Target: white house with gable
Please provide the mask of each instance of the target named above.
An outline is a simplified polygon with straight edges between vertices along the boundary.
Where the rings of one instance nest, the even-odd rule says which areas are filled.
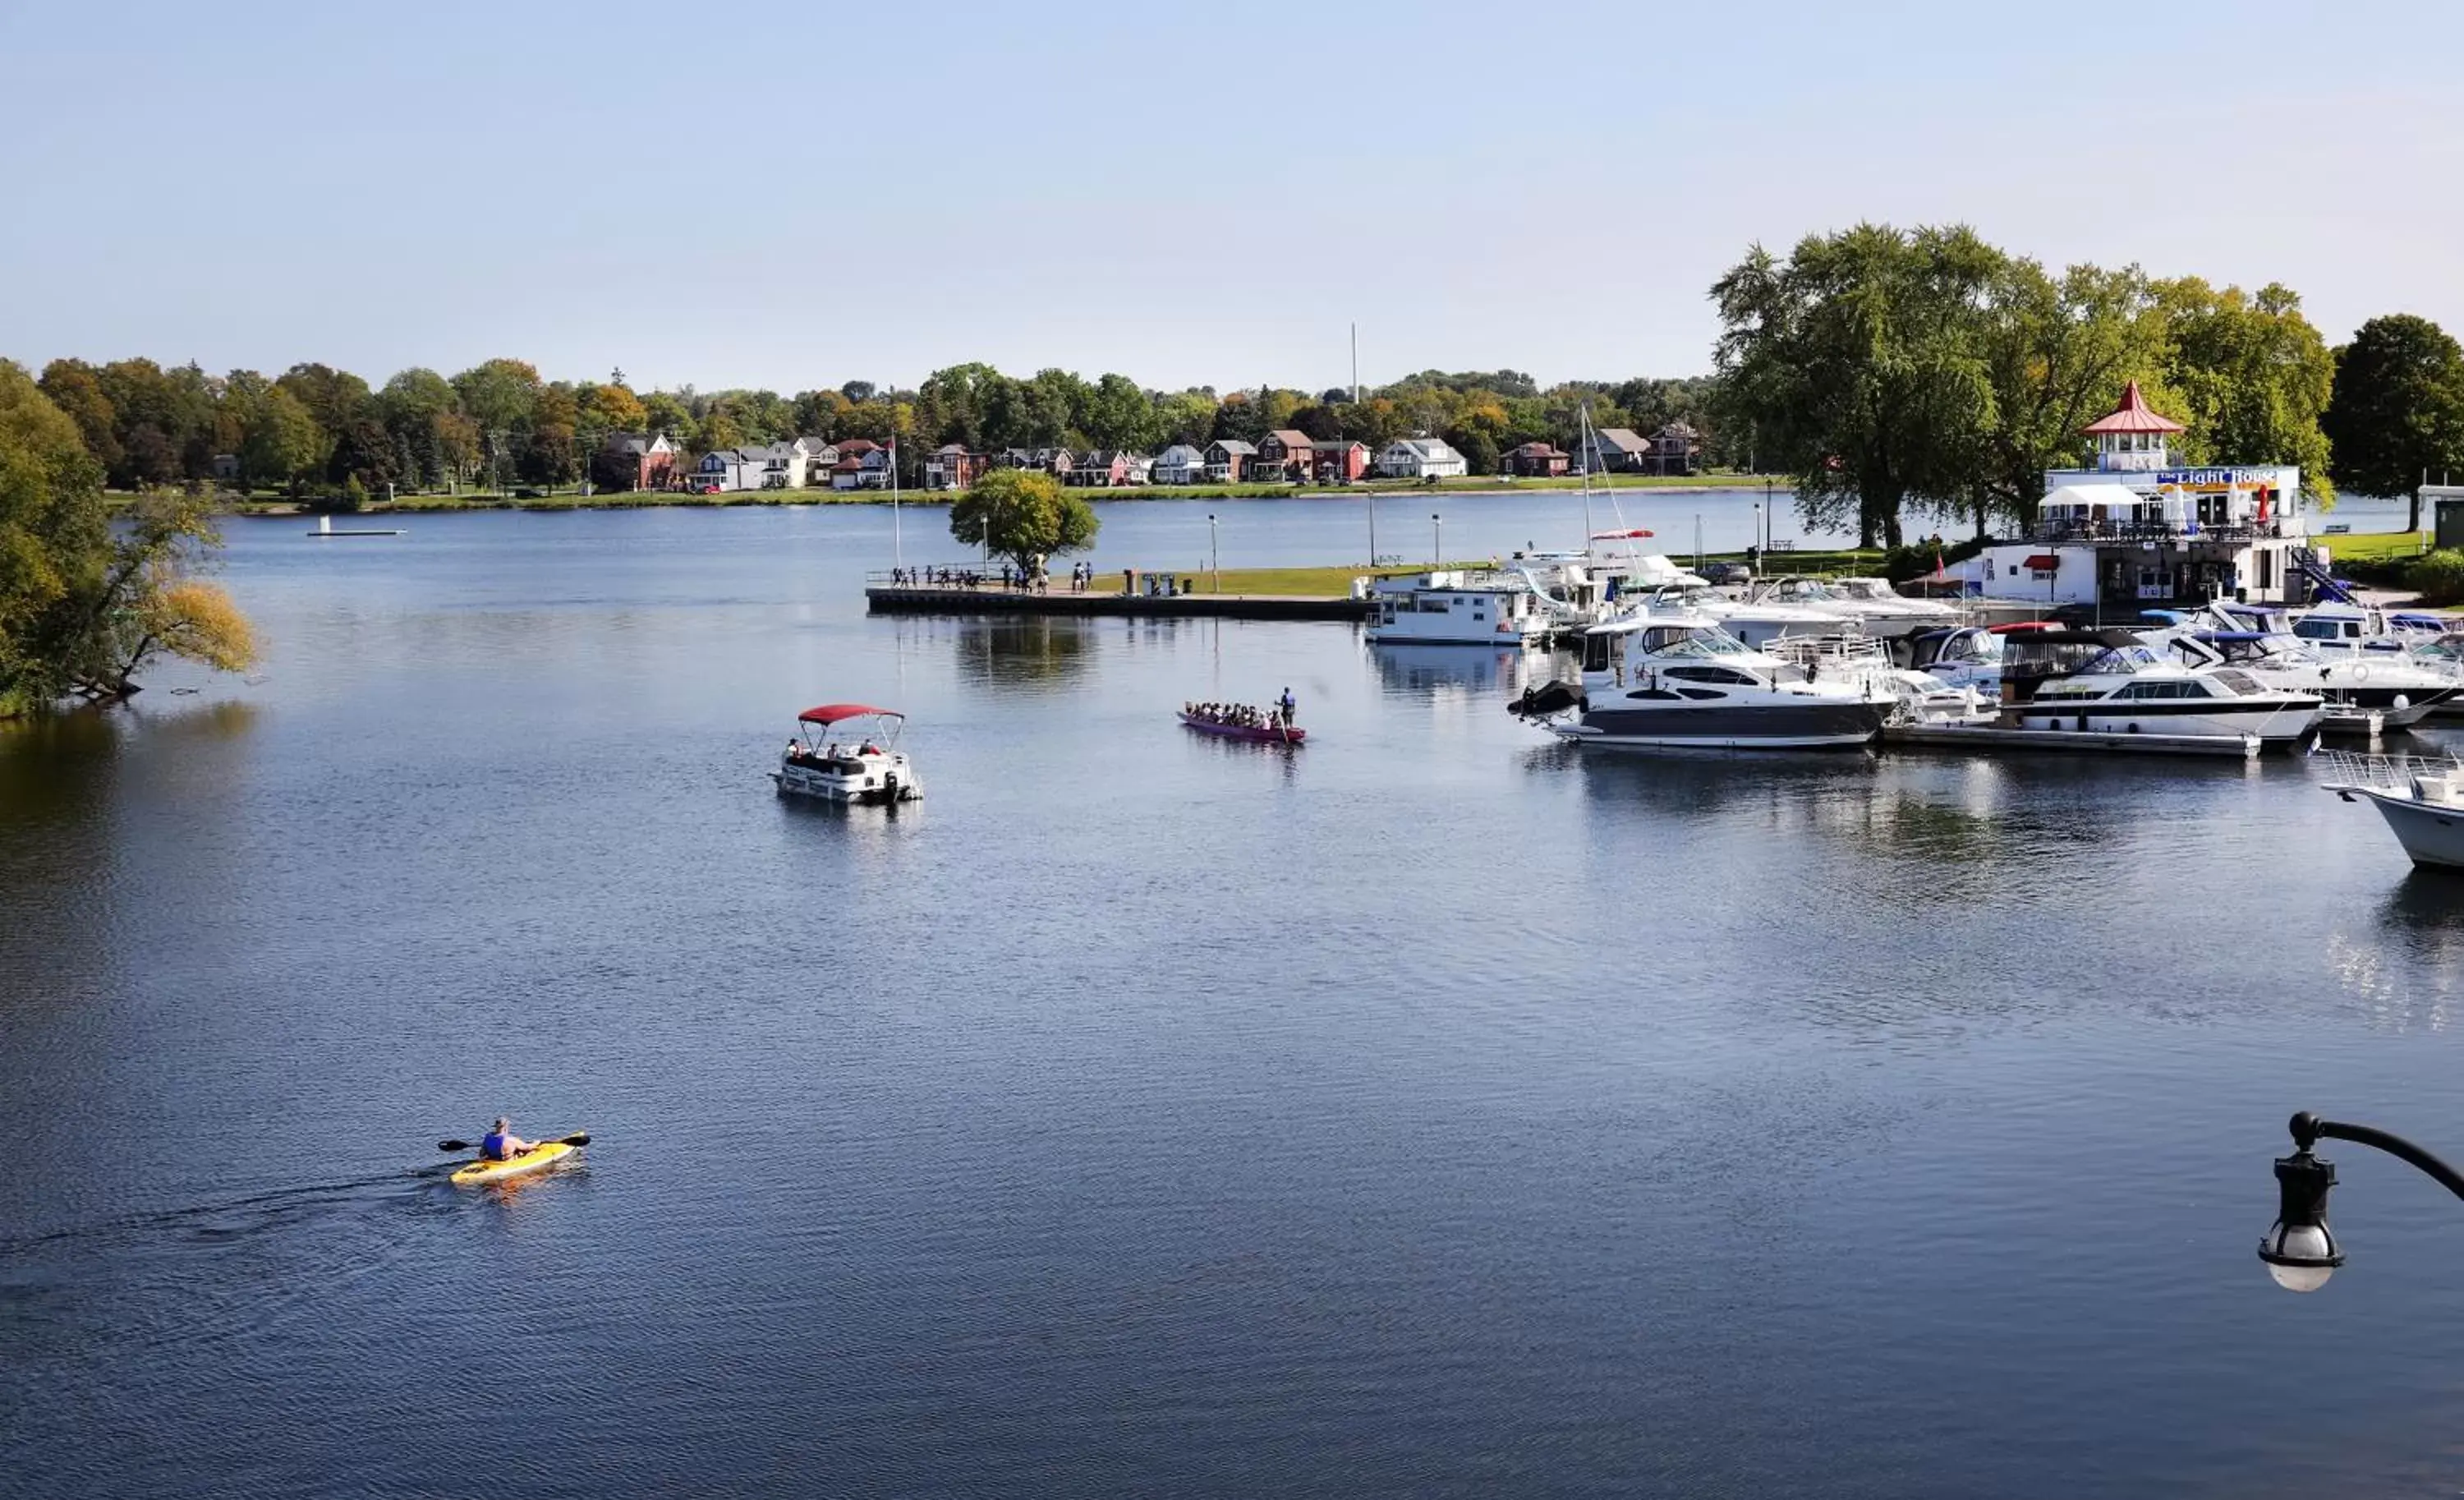
[[[1467,474],[1467,463],[1463,456],[1441,439],[1424,436],[1397,439],[1382,449],[1375,459],[1375,470],[1380,476],[1392,478],[1430,478],[1462,477]]]

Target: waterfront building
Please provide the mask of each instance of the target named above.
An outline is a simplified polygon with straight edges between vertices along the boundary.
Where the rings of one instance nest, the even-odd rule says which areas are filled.
[[[2150,408],[2134,380],[2113,411],[2081,430],[2095,445],[2089,468],[2047,471],[2036,522],[2027,535],[1996,543],[1950,570],[1974,593],[2093,608],[2100,620],[2133,621],[2145,609],[2190,607],[2218,598],[2288,605],[2306,603],[2327,570],[2310,541],[2298,468],[2290,466],[2182,467],[2170,451],[2185,427]]]
[[[1527,477],[1544,477],[1566,474],[1570,464],[1570,455],[1545,441],[1534,441],[1518,446],[1507,453],[1504,467],[1507,474]]]
[[[1349,484],[1360,480],[1368,472],[1372,458],[1367,445],[1358,440],[1318,440],[1310,445],[1310,468],[1312,480],[1322,483]]]
[[[1151,472],[1153,482],[1161,485],[1188,485],[1202,482],[1206,477],[1207,455],[1201,448],[1188,444],[1176,444],[1167,448],[1154,459]]]
[[[1257,447],[1242,440],[1228,439],[1213,441],[1205,451],[1204,477],[1209,482],[1238,482],[1245,478],[1258,452]]]
[[[1260,441],[1255,460],[1251,466],[1251,478],[1261,481],[1304,479],[1309,476],[1313,456],[1313,442],[1307,434],[1296,430],[1278,430],[1267,432]]]
[[[1385,477],[1420,478],[1463,477],[1467,474],[1467,463],[1462,454],[1441,439],[1426,436],[1419,436],[1396,440],[1378,453],[1375,465],[1377,473]]]
[[[1073,486],[1093,487],[1114,487],[1128,483],[1128,455],[1122,452],[1110,450],[1097,450],[1079,455],[1065,478],[1065,482]]]
[[[923,470],[924,489],[941,491],[962,489],[974,483],[983,471],[985,461],[983,457],[969,451],[963,444],[951,443],[935,450],[928,457]]]
[[[830,470],[830,486],[837,491],[879,490],[891,488],[891,450],[869,439],[853,438],[838,445],[839,457]]]
[[[668,486],[676,460],[677,449],[665,433],[611,431],[592,459],[590,476],[595,487],[603,491],[621,492],[658,490]]]

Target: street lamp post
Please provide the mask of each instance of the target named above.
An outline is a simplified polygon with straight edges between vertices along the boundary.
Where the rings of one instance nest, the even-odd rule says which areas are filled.
[[[2325,1120],[2305,1111],[2293,1116],[2288,1126],[2297,1149],[2293,1155],[2276,1159],[2274,1172],[2279,1186],[2279,1212],[2257,1249],[2275,1282],[2292,1291],[2306,1292],[2321,1289],[2345,1258],[2327,1223],[2326,1203],[2336,1180],[2333,1164],[2312,1153],[2320,1138],[2342,1139],[2372,1147],[2408,1162],[2464,1199],[2464,1175],[2427,1150],[2398,1136],[2367,1126]]]
[[[1442,522],[1441,514],[1433,513],[1431,518],[1433,525],[1433,570],[1442,566],[1441,530]]]
[[[1210,512],[1207,518],[1210,528],[1210,569],[1216,593],[1221,594],[1220,557],[1218,542],[1217,516]]]

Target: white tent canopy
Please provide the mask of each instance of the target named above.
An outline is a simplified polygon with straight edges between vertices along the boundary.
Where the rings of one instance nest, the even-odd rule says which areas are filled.
[[[2041,520],[2062,522],[2125,522],[2159,519],[2179,520],[2184,505],[2179,496],[2145,496],[2123,485],[2092,483],[2061,486],[2045,495],[2038,512]]]

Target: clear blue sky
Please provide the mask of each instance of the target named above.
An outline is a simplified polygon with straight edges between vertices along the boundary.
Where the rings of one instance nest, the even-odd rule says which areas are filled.
[[[2418,311],[2464,334],[2464,5],[2437,3],[2090,5],[1327,3],[1267,11],[1074,0],[1056,5],[712,3],[0,3],[0,353],[28,362],[132,355],[268,370],[319,359],[381,379],[413,363],[450,371],[499,353],[534,360],[548,375],[796,389],[857,379],[907,383],[955,361],[1123,371],[1152,386],[1343,383],[1347,323],[1359,321],[1364,381],[1428,367],[1519,367],[1544,379],[1704,371],[1715,328],[1705,289],[1745,249],[1858,221],[1967,221],[2014,252],[2295,287],[2332,340],[2377,312]]]

